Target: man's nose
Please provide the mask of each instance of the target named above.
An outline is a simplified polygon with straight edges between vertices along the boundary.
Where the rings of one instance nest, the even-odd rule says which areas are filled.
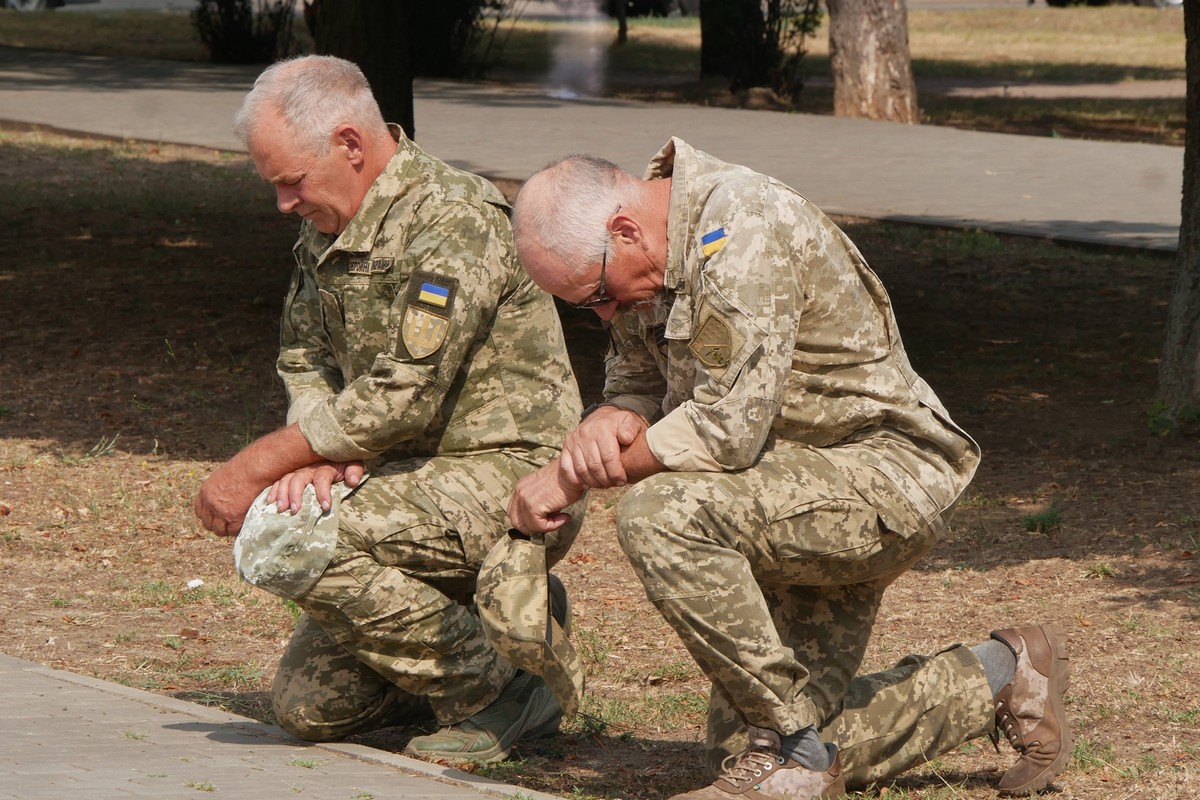
[[[292,213],[299,203],[299,198],[297,193],[291,187],[285,186],[276,186],[277,200],[277,207],[282,213],[287,214]]]
[[[619,301],[615,299],[609,302],[591,308],[602,320],[609,321],[614,317],[618,310],[619,305]]]

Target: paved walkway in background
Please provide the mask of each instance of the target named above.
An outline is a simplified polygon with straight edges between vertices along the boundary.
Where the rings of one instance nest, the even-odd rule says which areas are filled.
[[[281,729],[210,708],[59,671],[0,654],[0,800],[111,800],[118,797],[166,800],[211,796],[276,800],[360,800],[394,798],[418,800],[477,800],[518,796],[538,800],[558,800],[552,796],[515,787],[451,769],[362,746],[345,744],[307,745],[288,736]]]
[[[550,160],[573,150],[600,154],[637,173],[670,135],[678,136],[724,160],[741,163],[780,178],[832,213],[1050,237],[1067,240],[1171,250],[1177,246],[1182,182],[1182,148],[968,132],[931,126],[909,126],[825,116],[560,97],[549,88],[512,88],[448,82],[417,81],[416,139],[425,150],[455,165],[495,178],[523,179]],[[260,68],[140,61],[0,48],[0,119],[115,136],[240,150],[230,130],[230,119]]]

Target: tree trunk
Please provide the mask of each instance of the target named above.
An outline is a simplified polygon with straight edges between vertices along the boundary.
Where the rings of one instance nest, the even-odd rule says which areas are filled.
[[[744,30],[746,17],[751,13],[757,17],[761,17],[758,0],[702,0],[700,15],[701,37],[700,70],[702,78],[725,77],[733,79],[744,68],[742,62],[749,54]]]
[[[1200,412],[1200,223],[1196,220],[1200,210],[1200,7],[1188,1],[1184,6],[1184,23],[1186,42],[1186,122],[1180,238],[1176,259],[1177,275],[1169,304],[1165,342],[1159,370],[1159,397],[1165,417],[1173,424],[1187,423],[1194,425]]]
[[[314,22],[314,45],[317,53],[337,56],[354,62],[362,69],[382,110],[385,120],[399,124],[410,138],[415,139],[415,125],[413,99],[413,71],[406,33],[408,29],[405,23],[409,2],[421,0],[325,0],[313,4]]]
[[[834,112],[836,116],[857,117],[914,124],[919,118],[915,85],[911,69],[905,0],[827,0],[830,19],[829,46],[834,89]]]

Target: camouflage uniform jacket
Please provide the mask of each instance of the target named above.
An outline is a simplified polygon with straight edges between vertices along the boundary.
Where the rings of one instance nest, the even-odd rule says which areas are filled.
[[[297,265],[283,311],[277,368],[289,396],[288,422],[297,422],[314,451],[333,461],[468,454],[507,448],[557,447],[578,421],[580,403],[553,300],[533,284],[515,258],[506,202],[491,183],[430,157],[394,128],[399,148],[370,188],[355,216],[339,236],[323,234],[306,221],[294,250]]]
[[[645,178],[672,178],[664,285],[670,307],[655,320],[627,311],[614,318],[605,392],[605,401],[635,410],[654,423],[646,434],[651,451],[670,469],[700,471],[736,470],[752,465],[764,448],[810,446],[847,474],[894,530],[931,521],[954,503],[972,477],[979,460],[978,446],[954,424],[931,388],[910,367],[885,290],[852,242],[828,217],[788,186],[743,167],[726,164],[674,138],[651,162]],[[904,512],[889,513],[898,503]]]

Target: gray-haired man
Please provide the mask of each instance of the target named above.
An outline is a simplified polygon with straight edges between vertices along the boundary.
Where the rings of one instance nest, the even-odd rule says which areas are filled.
[[[588,488],[631,484],[616,509],[618,537],[647,593],[712,682],[709,723],[709,767],[726,764],[713,784],[683,796],[693,800],[729,800],[734,796],[802,799],[840,796],[847,787],[887,778],[1000,726],[1021,755],[999,782],[1005,792],[1024,793],[1045,788],[1070,758],[1071,738],[1062,703],[1068,677],[1066,641],[1049,625],[1005,629],[975,648],[955,646],[929,657],[909,657],[888,672],[856,678],[886,587],[932,547],[979,464],[980,452],[909,364],[884,288],[845,233],[803,197],[769,177],[725,163],[674,139],[654,158],[642,180],[595,156],[568,156],[530,178],[519,196],[513,216],[518,253],[535,281],[549,291],[612,322],[604,402],[565,440],[561,458],[521,480],[509,505],[510,519],[524,532],[550,531],[567,522],[562,510]]]
[[[562,710],[540,677],[518,670],[491,648],[470,605],[481,560],[506,531],[505,505],[516,480],[555,457],[562,438],[578,420],[580,404],[553,301],[530,281],[513,254],[507,203],[490,183],[429,157],[384,120],[361,71],[347,60],[314,56],[274,64],[259,77],[234,122],[262,177],[275,188],[279,210],[303,216],[292,283],[285,301],[277,366],[289,398],[288,425],[250,445],[214,472],[200,490],[195,509],[207,529],[228,536],[247,528],[236,549],[239,569],[247,579],[297,602],[305,612],[280,662],[271,691],[280,725],[306,740],[332,740],[373,728],[436,718],[443,730],[411,740],[407,751],[420,756],[478,760],[503,759],[518,739],[556,731]],[[559,558],[575,535],[578,522],[547,541],[548,560]]]

